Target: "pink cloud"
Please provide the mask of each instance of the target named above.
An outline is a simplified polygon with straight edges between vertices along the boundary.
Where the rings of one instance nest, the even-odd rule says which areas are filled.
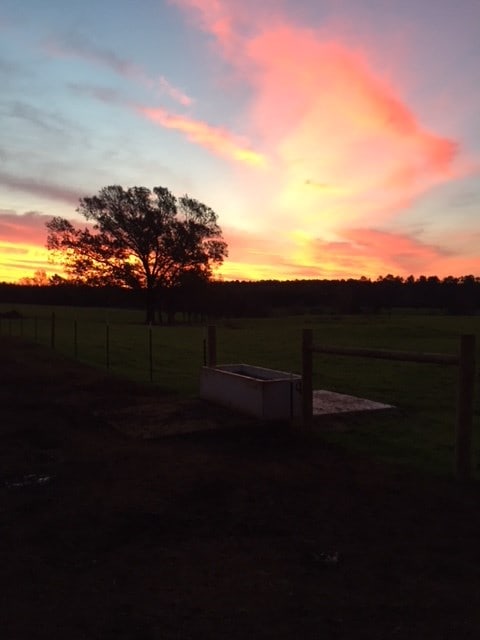
[[[279,234],[266,240],[264,233],[254,230],[247,230],[228,226],[223,228],[223,235],[229,247],[229,258],[228,262],[232,261],[245,263],[263,261],[269,264],[275,264],[284,259],[285,247],[285,237]]]
[[[247,55],[254,70],[252,75],[258,91],[252,109],[253,120],[259,130],[263,129],[277,152],[285,173],[285,188],[282,196],[288,206],[298,198],[302,185],[308,180],[333,186],[337,193],[323,194],[303,191],[311,212],[332,202],[343,207],[342,217],[346,220],[375,212],[382,213],[397,208],[434,185],[444,182],[461,174],[457,161],[458,144],[454,141],[428,131],[417,120],[409,107],[403,103],[398,90],[381,79],[358,52],[351,51],[339,42],[320,41],[314,32],[284,25],[264,32],[247,44]]]
[[[248,148],[246,141],[237,137],[223,129],[209,125],[205,122],[174,114],[160,108],[137,107],[138,111],[151,121],[164,127],[182,132],[191,141],[201,145],[215,153],[246,164],[254,166],[264,165],[265,159],[262,155]]]
[[[341,232],[347,243],[348,251],[350,256],[365,259],[368,269],[368,260],[375,260],[378,265],[383,264],[383,268],[379,273],[393,273],[402,275],[417,274],[429,269],[433,263],[437,263],[449,256],[450,252],[439,246],[423,242],[409,235],[371,229],[345,229]],[[371,266],[368,271],[371,273]]]
[[[292,236],[289,246],[282,237],[274,236],[267,241],[259,234],[229,228],[225,230],[225,236],[229,244],[229,259],[221,268],[222,277],[234,279],[281,279],[304,278],[328,279],[369,277],[373,278],[390,273],[404,277],[411,275],[437,275],[441,277],[480,272],[480,252],[467,255],[450,251],[439,245],[423,242],[411,235],[366,228],[343,229],[339,232],[338,239],[312,238],[307,235]]]
[[[457,141],[431,130],[419,121],[414,112],[402,97],[402,88],[384,76],[378,66],[378,57],[351,47],[324,23],[322,31],[298,26],[278,3],[239,3],[232,0],[171,0],[212,37],[222,55],[234,67],[239,80],[251,86],[251,104],[245,119],[255,139],[262,139],[262,147],[269,156],[276,178],[272,183],[271,199],[279,212],[294,211],[298,225],[316,236],[326,228],[383,221],[410,206],[418,196],[436,185],[455,179],[467,172],[466,162],[461,156]],[[397,77],[389,69],[388,78]]]
[[[179,6],[203,30],[213,35],[222,52],[225,57],[234,59],[239,57],[244,33],[252,30],[252,25],[258,25],[261,20],[261,16],[271,15],[272,10],[278,9],[278,0],[275,5],[266,0],[261,3],[253,3],[249,0],[239,2],[228,0],[170,0],[171,4]]]
[[[339,233],[340,240],[331,242],[321,239],[307,240],[303,249],[302,263],[311,267],[311,277],[328,277],[358,278],[365,276],[373,278],[390,273],[404,277],[411,275],[436,275],[440,277],[451,275],[457,276],[480,272],[480,252],[465,254],[448,250],[439,245],[423,242],[411,235],[366,228],[342,229]]]
[[[27,212],[23,214],[18,214],[12,211],[0,211],[0,237],[2,242],[43,246],[45,245],[47,232],[45,226],[47,222],[51,220],[51,216],[37,212]]]

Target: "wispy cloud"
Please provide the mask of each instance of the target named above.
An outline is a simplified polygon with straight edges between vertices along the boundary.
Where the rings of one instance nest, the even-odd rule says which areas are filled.
[[[77,205],[79,199],[83,194],[73,189],[66,188],[51,182],[41,180],[36,178],[15,176],[0,170],[0,185],[9,189],[32,194],[44,198],[65,202],[69,204]]]
[[[77,93],[85,94],[101,102],[132,110],[138,115],[161,127],[177,131],[185,136],[189,141],[201,146],[215,154],[246,165],[257,167],[266,167],[267,159],[263,154],[252,149],[246,139],[222,127],[216,127],[194,117],[177,114],[160,107],[149,107],[144,105],[134,104],[117,91],[111,88],[74,83],[70,83],[70,88]]]
[[[3,113],[8,117],[11,117],[28,122],[38,128],[50,133],[59,133],[64,135],[70,131],[72,125],[59,113],[52,111],[46,111],[24,101],[17,100],[4,103]]]
[[[107,69],[122,77],[140,84],[161,94],[166,95],[183,106],[190,106],[193,101],[186,93],[174,85],[163,75],[152,76],[143,68],[139,65],[122,57],[115,52],[98,46],[84,37],[78,35],[70,37],[68,42],[62,42],[51,39],[45,45],[50,54],[60,57],[74,57],[82,59],[93,64]]]
[[[169,0],[171,4],[175,5],[183,10],[196,26],[213,35],[224,56],[232,61],[238,61],[243,56],[238,53],[243,52],[242,46],[249,37],[263,28],[267,24],[275,23],[277,17],[282,11],[282,3],[277,0],[266,0],[259,2],[252,0],[245,0],[241,2],[234,0]]]
[[[48,260],[47,250],[26,245],[12,246],[6,246],[0,242],[0,277],[2,282],[18,282],[21,278],[33,276],[36,270],[44,270],[49,276],[59,272],[59,269],[54,267]]]
[[[86,95],[106,104],[122,106],[123,107],[128,107],[129,105],[123,94],[118,90],[108,87],[89,84],[73,83],[69,83],[67,87],[75,93],[81,95]]]
[[[21,256],[27,254],[27,248],[15,245],[9,245],[0,241],[0,254],[3,256]],[[3,266],[11,266],[12,262],[10,259],[7,261],[2,261],[1,264]]]
[[[248,148],[247,143],[224,129],[212,126],[202,121],[174,114],[160,108],[137,107],[137,111],[153,122],[163,127],[180,131],[191,141],[205,147],[215,153],[246,164],[256,166],[265,166],[266,160],[263,155]]]

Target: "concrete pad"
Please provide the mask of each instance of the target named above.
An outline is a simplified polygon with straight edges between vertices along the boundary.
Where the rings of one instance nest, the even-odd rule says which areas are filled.
[[[328,415],[342,413],[370,411],[392,409],[396,408],[394,406],[348,395],[325,390],[313,390],[313,412],[314,416],[321,415]]]

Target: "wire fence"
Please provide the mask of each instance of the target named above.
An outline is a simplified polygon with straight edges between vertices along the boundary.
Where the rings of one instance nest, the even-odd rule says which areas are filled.
[[[399,360],[368,358],[385,346],[378,337],[386,334],[382,323],[317,323],[316,331],[323,344],[318,364],[313,371],[312,388],[336,391],[397,406],[400,410],[391,417],[381,415],[369,424],[361,425],[353,420],[348,439],[362,450],[369,447],[383,455],[430,469],[450,469],[455,447],[454,423],[465,412],[455,407],[458,376],[455,366],[444,366],[459,362],[457,353],[459,333],[477,333],[477,345],[480,341],[476,319],[456,322],[428,319],[413,333],[411,321],[402,320],[398,327],[401,339],[391,340],[395,327],[388,324],[388,339],[397,350],[453,353],[430,365],[426,374],[423,363],[405,362],[405,352]],[[49,308],[38,311],[32,308],[22,313],[8,312],[0,314],[0,335],[16,337],[43,345],[65,356],[140,383],[152,383],[156,387],[185,396],[198,395],[202,365],[220,363],[248,363],[281,371],[303,372],[300,328],[306,319],[224,322],[218,326],[218,337],[203,325],[150,326],[141,323],[142,315],[131,311],[65,308],[52,313]],[[468,441],[473,437],[473,448],[480,451],[480,431],[470,429],[472,402],[469,394],[468,403]],[[479,399],[475,396],[473,409],[476,424],[480,414]],[[307,350],[311,358],[319,345],[311,345]],[[471,345],[467,353],[472,354],[476,349]],[[363,357],[349,357],[346,365],[344,355]],[[334,441],[337,437],[333,432],[330,436]],[[475,373],[475,388],[479,378]],[[337,347],[324,346],[337,343]]]
[[[137,380],[164,385],[178,391],[193,391],[198,381],[198,370],[206,361],[206,346],[205,329],[201,327],[190,327],[174,328],[133,323],[125,323],[94,320],[90,321],[59,317],[53,312],[49,315],[27,317],[13,314],[9,317],[0,317],[0,335],[16,337],[49,347],[64,355]]]

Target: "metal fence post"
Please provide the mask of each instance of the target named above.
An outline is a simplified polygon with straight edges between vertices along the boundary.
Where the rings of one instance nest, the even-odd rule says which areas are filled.
[[[73,337],[74,339],[74,356],[76,360],[78,357],[78,330],[77,321],[75,318],[73,327],[74,333]]]
[[[473,408],[475,377],[475,335],[462,335],[460,345],[458,390],[455,447],[455,478],[460,481],[466,481],[470,480],[472,463],[471,448],[473,417]]]
[[[302,335],[302,416],[303,430],[310,431],[312,427],[313,417],[313,333],[311,329],[304,329]]]
[[[52,312],[51,317],[51,341],[50,339],[51,344],[51,348],[54,349],[55,348],[56,328],[56,321],[55,312]]]
[[[149,377],[151,384],[153,381],[153,348],[152,323],[149,323],[148,331],[149,349]]]
[[[106,367],[108,371],[110,368],[110,328],[108,322],[106,324],[106,330],[105,337],[106,341],[105,345],[106,355]]]

